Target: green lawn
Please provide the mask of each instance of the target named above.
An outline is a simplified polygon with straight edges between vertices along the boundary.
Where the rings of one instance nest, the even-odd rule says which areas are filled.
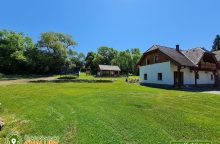
[[[96,144],[100,143],[133,143],[166,144],[173,140],[209,140],[215,143],[220,143],[220,95],[187,92],[171,90],[165,90],[125,83],[123,79],[119,79],[113,83],[37,83],[6,85],[0,85],[0,116],[6,121],[6,125],[0,133],[0,143],[3,143],[3,137],[7,135],[10,131],[18,131],[23,137],[25,134],[32,135],[59,136],[62,143],[92,143]]]

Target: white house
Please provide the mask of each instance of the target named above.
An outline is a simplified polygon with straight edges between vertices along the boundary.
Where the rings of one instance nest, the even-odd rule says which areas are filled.
[[[218,85],[218,72],[219,66],[215,54],[208,51],[203,48],[195,48],[187,50],[180,50],[178,45],[174,48],[165,47],[165,46],[154,45],[146,51],[143,55],[138,63],[140,74],[140,84],[159,85],[164,85],[177,87],[186,86],[214,85]]]

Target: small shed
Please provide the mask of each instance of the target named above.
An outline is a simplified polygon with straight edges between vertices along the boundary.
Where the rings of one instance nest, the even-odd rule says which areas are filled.
[[[100,76],[119,76],[120,74],[121,69],[117,66],[107,65],[100,65],[99,64],[98,69],[97,75]]]

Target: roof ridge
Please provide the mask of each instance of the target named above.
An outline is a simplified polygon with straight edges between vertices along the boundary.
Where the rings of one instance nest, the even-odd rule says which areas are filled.
[[[185,57],[191,62],[195,65],[196,65],[185,53],[181,52],[183,55]]]
[[[156,45],[154,46],[161,47],[172,49],[176,49],[171,47],[160,45]]]
[[[198,49],[200,49],[204,51],[208,51],[203,47],[195,47],[193,48],[188,49],[185,51],[189,50]]]

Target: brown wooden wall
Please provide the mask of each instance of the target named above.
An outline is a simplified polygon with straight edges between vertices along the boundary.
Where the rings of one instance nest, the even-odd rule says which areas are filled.
[[[218,64],[214,57],[214,55],[210,54],[204,54],[204,55],[200,62],[199,63],[199,68],[197,69],[204,70],[216,70],[218,66]]]
[[[169,58],[164,54],[159,51],[154,51],[152,52],[151,52],[145,55],[145,56],[142,60],[140,64],[142,66],[146,65],[146,61],[148,58],[149,64],[154,64],[154,56],[157,55],[158,57],[158,62],[156,63],[160,63],[169,61]]]

